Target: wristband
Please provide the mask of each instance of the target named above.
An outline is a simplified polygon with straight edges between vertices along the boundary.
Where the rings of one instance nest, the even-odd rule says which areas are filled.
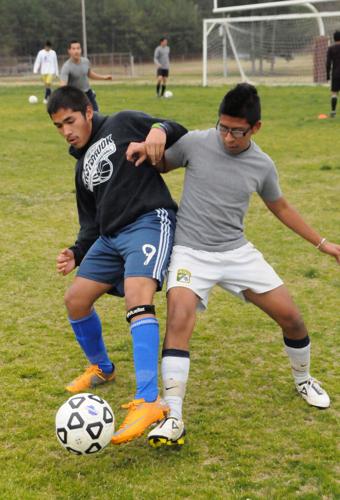
[[[156,122],[158,123],[154,123],[151,127],[151,129],[162,129],[166,134],[167,132],[166,126],[162,123]]]
[[[319,244],[317,246],[316,244],[316,249],[320,249],[323,244],[327,241],[326,238],[322,238]]]

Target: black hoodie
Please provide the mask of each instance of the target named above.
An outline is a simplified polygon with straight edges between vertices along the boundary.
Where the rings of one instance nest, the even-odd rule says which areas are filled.
[[[77,240],[74,246],[70,247],[74,252],[76,264],[79,264],[89,248],[100,235],[112,236],[144,214],[158,208],[177,210],[177,205],[171,197],[170,193],[163,179],[156,169],[145,162],[141,166],[137,167],[126,159],[126,151],[130,142],[140,142],[144,140],[154,122],[162,122],[166,128],[167,134],[166,147],[169,147],[188,131],[185,128],[174,122],[158,119],[137,111],[123,111],[110,116],[105,116],[95,113],[93,119],[91,136],[88,142],[82,149],[70,148],[70,154],[77,159],[75,179],[80,229]]]

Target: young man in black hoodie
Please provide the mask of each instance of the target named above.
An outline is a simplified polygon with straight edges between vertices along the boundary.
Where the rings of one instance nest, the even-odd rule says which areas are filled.
[[[159,333],[153,302],[154,293],[161,288],[171,252],[177,207],[159,173],[145,162],[139,170],[126,159],[126,149],[131,141],[141,141],[149,133],[147,141],[151,158],[158,162],[162,145],[170,146],[188,131],[177,123],[157,119],[137,111],[124,111],[107,117],[95,113],[86,95],[74,87],[66,86],[58,89],[52,94],[48,104],[48,112],[54,124],[70,146],[70,154],[77,159],[75,175],[76,190],[80,229],[76,243],[72,246],[61,251],[57,258],[57,270],[65,276],[78,266],[78,272],[65,296],[65,302],[71,326],[80,345],[90,364],[89,368],[65,388],[70,392],[75,393],[115,380],[115,367],[108,356],[103,340],[100,320],[93,306],[98,298],[108,292],[125,298],[127,317],[131,329],[137,389],[133,401],[125,405],[129,410],[127,417],[113,437],[112,442],[117,445],[140,436],[149,425],[161,419],[167,413],[167,408],[159,398],[157,380]]]

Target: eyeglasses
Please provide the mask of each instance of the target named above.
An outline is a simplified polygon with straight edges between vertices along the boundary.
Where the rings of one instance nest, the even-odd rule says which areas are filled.
[[[251,126],[246,129],[246,130],[234,128],[230,128],[223,125],[218,122],[216,126],[216,128],[220,133],[221,135],[226,136],[227,136],[229,132],[235,139],[239,139],[243,137],[250,131],[252,127]]]

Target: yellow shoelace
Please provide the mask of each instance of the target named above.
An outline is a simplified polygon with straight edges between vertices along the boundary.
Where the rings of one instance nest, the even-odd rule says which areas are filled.
[[[145,401],[142,399],[136,399],[138,400],[133,400],[127,403],[121,405],[121,408],[126,409],[134,409],[141,403]]]

